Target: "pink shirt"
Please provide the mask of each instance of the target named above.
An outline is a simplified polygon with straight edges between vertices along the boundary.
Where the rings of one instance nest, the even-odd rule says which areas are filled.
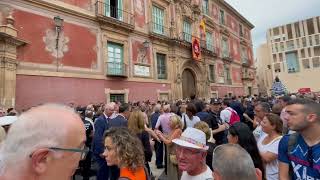
[[[170,123],[170,117],[174,114],[170,113],[165,113],[161,115],[160,115],[157,121],[155,128],[158,129],[160,126],[161,125],[163,133],[165,134],[169,134],[171,132]]]

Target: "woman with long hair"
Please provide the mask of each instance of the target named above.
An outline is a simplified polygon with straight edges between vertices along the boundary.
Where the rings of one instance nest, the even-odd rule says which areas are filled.
[[[279,166],[277,158],[278,154],[278,147],[280,140],[282,137],[283,124],[282,121],[278,115],[271,113],[267,113],[269,114],[266,114],[261,123],[262,130],[266,134],[260,138],[258,142],[258,146],[262,159],[265,164],[266,168],[266,179],[269,180],[277,180],[279,179],[278,172],[279,174],[278,168]]]
[[[105,150],[103,154],[105,157],[106,162],[107,160],[108,165],[117,165],[120,169],[120,175],[119,180],[147,180],[149,176],[148,175],[144,167],[144,154],[142,144],[135,134],[130,133],[127,128],[111,128],[105,132],[104,138],[104,142]]]
[[[175,147],[175,144],[172,143],[172,140],[180,137],[182,133],[182,124],[180,119],[179,116],[175,115],[171,115],[169,123],[170,123],[171,133],[167,136],[164,135],[161,131],[157,130],[156,133],[160,139],[162,141],[166,144],[168,153],[166,158],[167,160],[167,169],[168,179],[173,180],[178,180],[180,176],[179,170],[178,170]]]
[[[234,144],[238,144],[246,150],[250,155],[254,163],[255,167],[261,170],[264,178],[265,173],[265,169],[264,168],[262,159],[259,153],[259,149],[258,149],[256,140],[252,132],[249,127],[245,124],[241,122],[238,122],[229,127],[227,139],[228,137],[228,142]]]
[[[145,130],[145,122],[144,118],[145,118],[143,114],[139,109],[136,109],[131,112],[130,117],[128,121],[128,129],[132,131],[134,134],[138,136],[138,137],[141,141],[144,148],[145,163],[146,169],[147,167],[149,174],[151,171],[148,162],[151,162],[152,154],[151,146],[150,141],[149,133]]]

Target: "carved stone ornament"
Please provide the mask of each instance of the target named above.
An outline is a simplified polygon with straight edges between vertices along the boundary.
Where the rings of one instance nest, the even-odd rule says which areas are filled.
[[[69,48],[68,47],[69,38],[65,36],[63,31],[61,32],[60,33],[58,43],[58,49],[56,49],[56,45],[57,33],[54,31],[50,29],[49,28],[46,32],[46,36],[43,37],[43,42],[45,43],[46,51],[50,52],[53,57],[57,58],[61,58],[63,57],[65,52],[68,52]]]

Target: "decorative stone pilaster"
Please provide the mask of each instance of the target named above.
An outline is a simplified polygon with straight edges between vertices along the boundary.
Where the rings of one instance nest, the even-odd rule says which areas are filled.
[[[14,20],[10,13],[6,20],[6,25],[0,25],[0,106],[9,107],[15,107],[16,77],[16,71],[18,63],[17,60],[17,48],[22,45],[26,44],[26,42],[16,37],[18,32],[14,27]]]

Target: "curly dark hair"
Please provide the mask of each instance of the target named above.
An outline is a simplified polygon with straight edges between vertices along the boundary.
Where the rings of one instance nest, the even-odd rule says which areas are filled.
[[[116,150],[116,154],[118,157],[120,161],[119,167],[128,167],[131,171],[135,172],[137,168],[144,167],[144,153],[142,144],[140,140],[140,139],[126,128],[111,128],[105,132],[104,137],[104,141],[107,137],[111,138],[112,142],[114,145]]]

